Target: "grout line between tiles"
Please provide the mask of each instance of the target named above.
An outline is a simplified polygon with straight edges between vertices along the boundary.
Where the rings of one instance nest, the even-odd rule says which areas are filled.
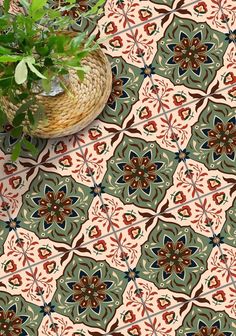
[[[113,235],[113,233],[112,232],[101,236],[97,238],[95,238],[85,243],[82,243],[79,247],[75,248],[70,248],[65,252],[63,252],[52,255],[46,259],[48,261],[64,255],[67,253],[70,253],[75,251],[80,248],[85,247],[98,241],[99,240],[106,238]],[[169,208],[164,211],[160,212],[158,212],[149,217],[148,218],[149,219],[155,219],[155,217],[161,216],[166,213],[168,213],[181,207],[189,204],[198,200],[200,200],[196,197],[188,201],[174,207]],[[144,218],[140,220],[116,230],[117,234],[124,231],[133,226],[138,225],[139,225],[144,222],[147,221],[147,218]],[[217,189],[218,192],[232,187],[234,184],[228,184]],[[18,274],[23,271],[28,269],[28,266],[27,266],[11,273],[11,275]],[[31,267],[35,267],[45,262],[45,260],[42,260],[31,264]],[[215,193],[215,191],[211,191],[211,192],[204,194],[199,197],[204,198],[205,198]],[[10,275],[5,275],[1,277],[0,276],[0,281],[1,281],[9,277]],[[65,245],[67,243],[61,242]]]

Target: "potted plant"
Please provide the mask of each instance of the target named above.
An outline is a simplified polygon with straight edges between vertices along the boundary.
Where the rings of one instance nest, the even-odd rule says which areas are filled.
[[[20,154],[22,146],[31,151],[36,151],[32,144],[28,139],[27,135],[45,138],[52,138],[72,134],[83,128],[95,118],[103,109],[110,94],[112,79],[111,70],[107,59],[99,46],[99,41],[95,41],[95,35],[87,36],[86,32],[73,32],[67,29],[76,23],[74,17],[78,20],[82,15],[88,17],[100,13],[100,7],[105,0],[100,0],[86,13],[70,16],[61,15],[72,11],[75,13],[76,0],[58,1],[58,6],[52,6],[51,2],[46,0],[31,0],[31,2],[20,0],[21,10],[17,15],[9,13],[10,5],[10,0],[4,0],[0,20],[0,28],[1,32],[0,41],[0,126],[7,119],[13,127],[11,131],[11,136],[18,139],[12,151],[12,160],[16,159]]]

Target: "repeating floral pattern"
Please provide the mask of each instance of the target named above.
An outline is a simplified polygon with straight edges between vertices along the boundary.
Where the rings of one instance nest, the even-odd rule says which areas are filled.
[[[73,16],[78,22],[71,29],[95,34],[102,42],[102,47],[110,62],[113,76],[112,91],[104,110],[87,128],[76,134],[62,138],[49,140],[28,138],[39,150],[33,155],[24,148],[19,159],[11,162],[11,149],[16,140],[10,136],[11,125],[5,124],[0,136],[0,335],[9,336],[101,336],[105,334],[113,336],[234,336],[236,328],[236,176],[236,5],[234,0],[117,0],[106,0],[100,14],[92,20],[78,17],[79,13],[86,13],[96,1],[79,0],[67,11],[63,9],[65,1],[50,1],[53,7],[62,6],[61,14]],[[18,0],[11,2],[11,11],[16,14],[19,9]]]
[[[116,158],[114,155],[108,163],[107,170],[104,179],[105,190],[109,193],[115,196],[119,194],[121,199],[124,203],[131,202],[136,205],[148,207],[155,209],[158,202],[162,200],[165,188],[171,184],[171,178],[174,167],[178,164],[173,162],[174,154],[166,152],[161,154],[161,150],[156,143],[148,143],[136,138],[128,138],[124,137],[122,142],[116,149]]]
[[[211,82],[215,78],[216,72],[222,65],[222,57],[226,50],[228,44],[224,34],[213,30],[206,24],[198,24],[191,20],[179,20],[178,18],[174,18],[171,25],[167,29],[163,38],[158,43],[157,53],[155,56],[155,64],[158,65],[156,73],[171,80],[175,83],[184,85],[190,88],[199,88],[203,89],[208,87]]]

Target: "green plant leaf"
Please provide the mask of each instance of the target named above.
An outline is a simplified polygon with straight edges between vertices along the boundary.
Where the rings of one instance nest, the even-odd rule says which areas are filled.
[[[22,6],[28,11],[30,7],[30,3],[26,0],[21,0],[19,1]]]
[[[45,78],[47,79],[42,79],[42,86],[45,92],[48,93],[51,91],[52,84],[51,83],[51,79]]]
[[[21,141],[19,141],[14,145],[11,156],[12,161],[16,161],[19,156],[20,156],[21,148]]]
[[[12,123],[14,127],[22,126],[21,125],[22,123],[25,119],[25,113],[21,113],[16,115],[15,116]]]
[[[43,7],[47,4],[47,0],[32,0],[31,3],[30,7],[29,7],[32,14],[39,10],[39,9],[43,9]]]
[[[5,29],[6,28],[8,28],[9,24],[9,19],[7,19],[4,17],[0,17],[0,25],[1,31]]]
[[[87,12],[84,14],[82,15],[86,17],[87,16],[93,15],[97,14],[100,7],[104,4],[106,0],[98,0],[94,6]]]
[[[23,144],[26,148],[28,150],[34,155],[36,155],[38,153],[38,149],[33,145],[35,144],[33,144],[25,138],[23,138]]]
[[[7,13],[9,12],[11,0],[4,0],[3,4],[4,12]]]
[[[22,104],[16,112],[16,115],[21,114],[23,112],[27,111],[29,107],[35,103],[35,99],[31,99]]]
[[[32,17],[34,21],[38,21],[47,14],[47,10],[46,10],[42,8],[40,9],[39,9],[35,12],[32,14]]]
[[[90,69],[88,66],[83,66],[85,67],[77,67],[77,74],[80,80],[83,81],[86,73],[88,73]]]
[[[5,63],[12,62],[16,62],[22,60],[23,56],[13,55],[2,55],[4,56],[0,56],[0,62]]]
[[[13,42],[15,42],[15,34],[13,33],[8,33],[4,35],[2,35],[4,34],[0,35],[0,43],[8,43],[6,44]],[[0,26],[2,27],[1,23],[1,19],[0,22]]]
[[[45,46],[41,43],[36,45],[35,44],[35,48],[37,52],[40,56],[45,56],[49,55],[50,52],[50,48],[49,50],[48,46],[45,45]]]
[[[81,70],[77,70],[77,74],[80,80],[83,81],[85,76],[85,72]]]
[[[21,84],[23,84],[27,79],[28,74],[28,70],[24,59],[22,59],[17,65],[15,69],[15,82],[20,85]]]
[[[11,52],[11,50],[2,46],[0,46],[0,54],[4,55],[12,53]]]
[[[3,130],[3,127],[7,121],[7,120],[5,112],[1,109],[0,110],[0,129]]]
[[[35,122],[34,117],[31,110],[28,110],[27,114],[28,118],[28,119],[31,125],[34,125]]]
[[[61,13],[58,11],[54,9],[48,9],[47,12],[47,16],[48,14],[49,18],[53,19],[57,18],[61,16]]]
[[[90,35],[87,40],[85,44],[85,48],[88,48],[94,40],[96,37],[96,35]]]
[[[30,70],[34,73],[40,78],[42,79],[46,79],[46,77],[37,70],[37,69],[33,64],[32,62],[31,64],[31,60],[26,59],[27,64]],[[34,61],[35,63],[35,60]]]
[[[78,48],[81,44],[85,38],[86,37],[86,33],[84,32],[82,33],[81,33],[72,39],[70,43],[73,48]]]
[[[21,136],[23,129],[23,127],[21,126],[14,128],[10,131],[10,135],[14,138],[19,138]]]

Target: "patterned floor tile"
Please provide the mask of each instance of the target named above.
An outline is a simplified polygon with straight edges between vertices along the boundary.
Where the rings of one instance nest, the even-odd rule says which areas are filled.
[[[17,161],[11,161],[11,151],[16,139],[10,136],[11,126],[5,125],[0,137],[0,334],[6,336],[79,336],[207,336],[235,336],[236,320],[236,198],[236,120],[235,116],[236,98],[236,51],[235,34],[236,6],[234,0],[140,0],[107,0],[102,7],[103,11],[95,20],[79,19],[72,29],[92,33],[102,40],[102,47],[110,62],[113,75],[112,92],[104,110],[90,125],[76,135],[50,140],[28,138],[39,150],[31,155],[25,147]],[[78,0],[76,5],[80,13],[86,13],[95,2]],[[77,15],[74,7],[64,15]]]
[[[38,329],[43,317],[40,307],[37,306],[32,303],[27,302],[19,295],[13,295],[6,293],[1,292],[1,296],[0,315],[1,319],[0,326],[2,335],[27,335],[34,334]]]

